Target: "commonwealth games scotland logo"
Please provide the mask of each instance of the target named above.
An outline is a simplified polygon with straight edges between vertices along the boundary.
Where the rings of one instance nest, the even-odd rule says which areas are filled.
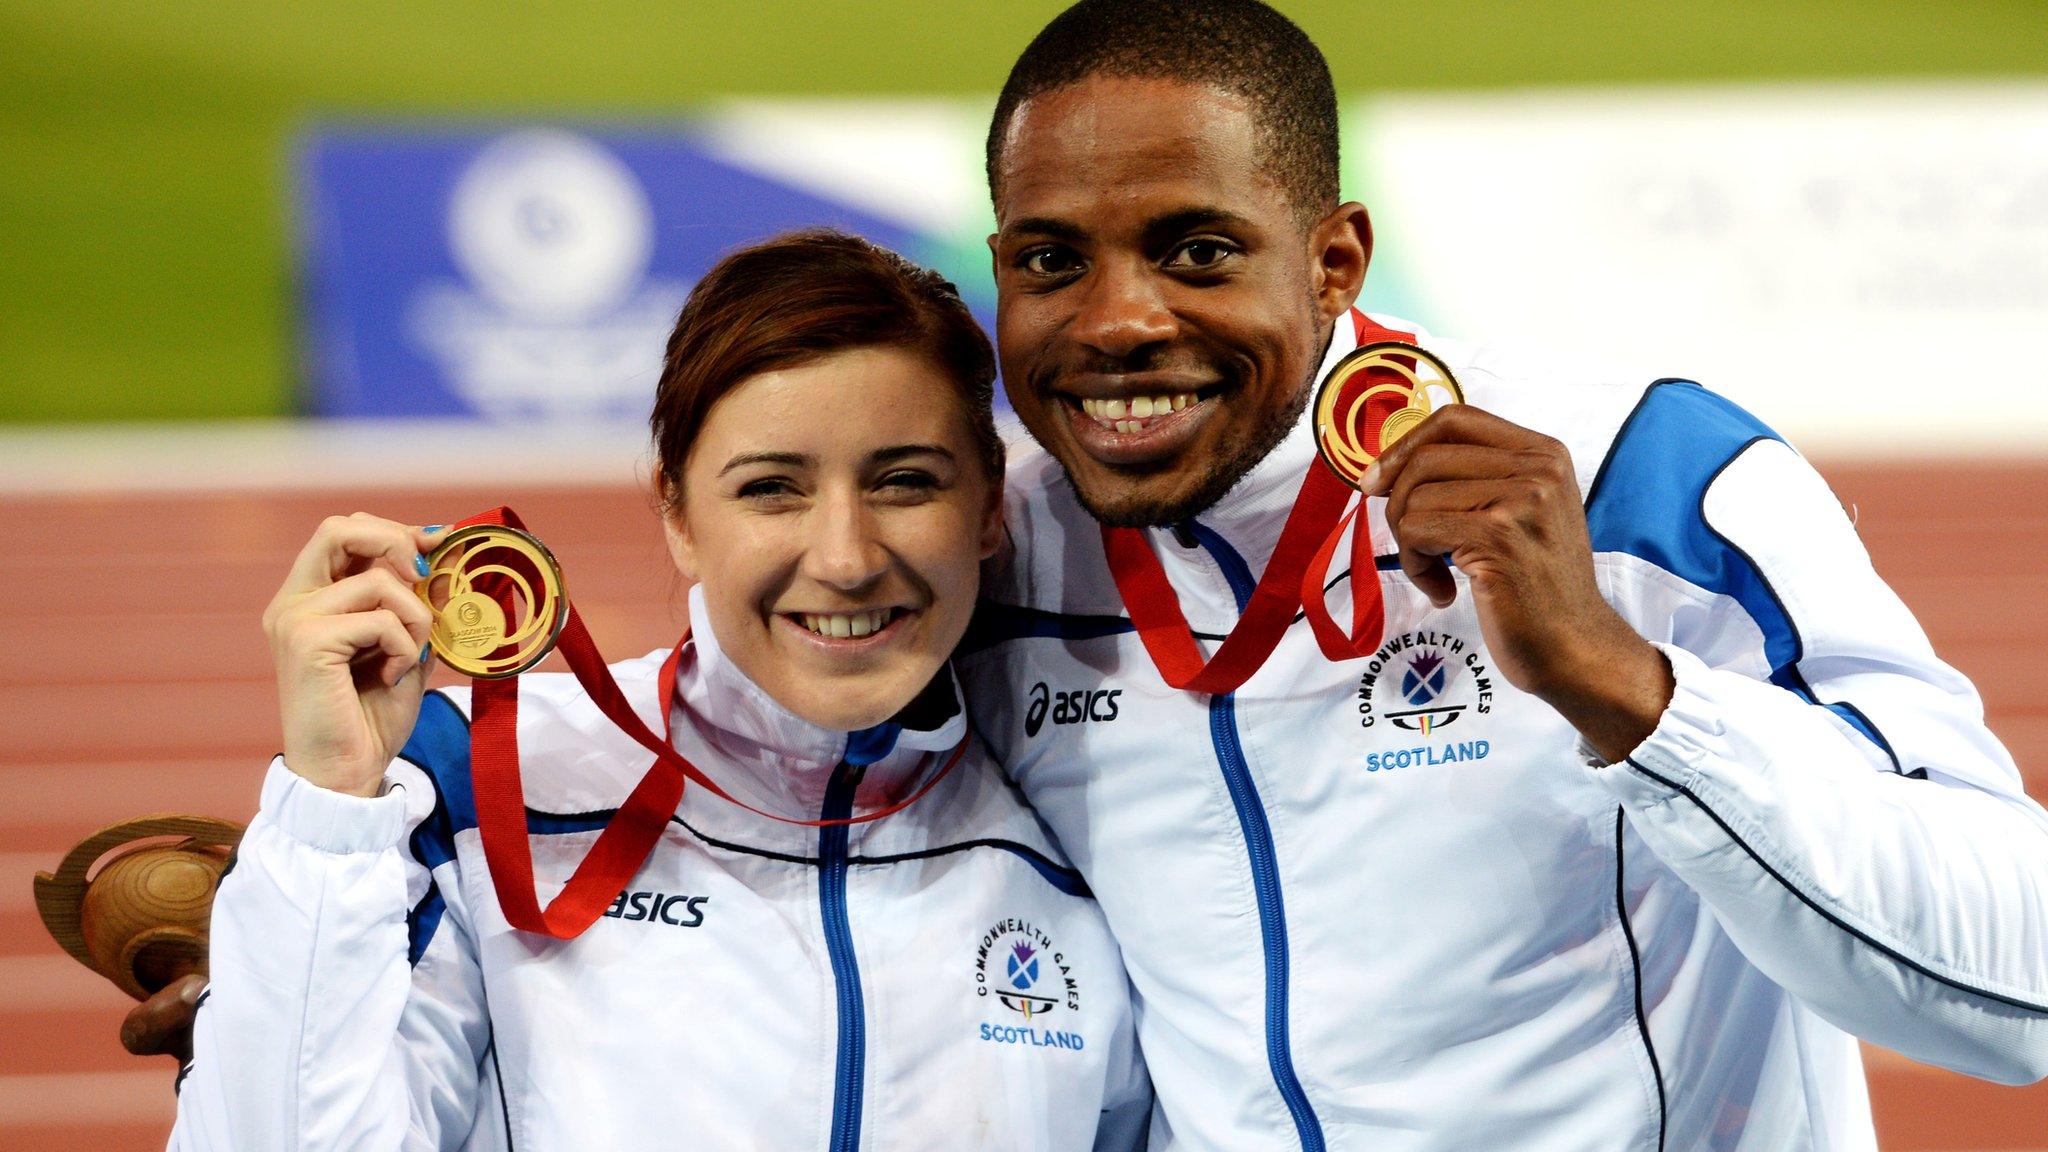
[[[1418,631],[1391,637],[1371,658],[1357,690],[1361,726],[1370,728],[1383,719],[1397,728],[1426,735],[1455,723],[1468,711],[1484,714],[1491,710],[1493,687],[1487,667],[1482,662],[1482,650],[1448,631]]]
[[[989,997],[1028,1021],[1064,1006],[1077,1011],[1079,1007],[1079,986],[1066,956],[1054,948],[1050,936],[1030,921],[1012,918],[998,921],[983,933],[977,945],[974,976],[977,997]]]

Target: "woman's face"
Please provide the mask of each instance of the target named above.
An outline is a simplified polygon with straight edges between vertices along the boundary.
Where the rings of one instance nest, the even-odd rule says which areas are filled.
[[[712,408],[684,463],[680,509],[667,520],[671,552],[684,576],[701,584],[713,628],[722,647],[746,675],[793,713],[820,726],[848,732],[884,721],[907,704],[934,676],[966,630],[978,592],[980,563],[1000,542],[1000,498],[975,447],[960,391],[928,356],[902,347],[851,349],[796,367],[762,373],[739,384]]]

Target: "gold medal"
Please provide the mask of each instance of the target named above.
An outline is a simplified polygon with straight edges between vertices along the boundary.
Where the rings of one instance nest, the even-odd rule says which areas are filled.
[[[443,663],[460,673],[476,678],[493,679],[515,676],[539,663],[553,648],[569,616],[561,568],[544,544],[524,531],[500,525],[479,524],[455,530],[435,550],[429,560],[429,573],[414,589],[434,614],[430,644]]]
[[[1437,409],[1465,400],[1450,368],[1428,351],[1407,342],[1383,341],[1362,346],[1340,360],[1320,384],[1315,401],[1315,429],[1318,452],[1324,463],[1347,484],[1358,489],[1367,466]]]

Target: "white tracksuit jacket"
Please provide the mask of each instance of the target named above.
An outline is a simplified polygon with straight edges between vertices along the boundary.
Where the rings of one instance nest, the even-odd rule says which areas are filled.
[[[214,903],[211,984],[197,1018],[194,1063],[183,1078],[172,1148],[190,1152],[337,1149],[695,1150],[1128,1149],[1143,1141],[1151,1096],[1136,1054],[1126,975],[1099,911],[1040,825],[976,743],[931,794],[878,822],[824,829],[780,825],[691,788],[663,839],[611,910],[578,938],[560,942],[510,929],[486,871],[470,792],[466,689],[430,694],[385,795],[366,800],[319,789],[273,763],[253,822]],[[861,749],[894,748],[856,774],[848,738],[792,717],[720,656],[697,601],[673,729],[679,750],[741,798],[786,816],[831,817],[880,806],[920,783],[966,730],[949,677],[932,726],[870,729]],[[520,743],[539,898],[550,900],[651,759],[606,720],[567,674],[532,674],[521,679]],[[626,696],[658,731],[658,653],[613,667]]]
[[[1139,1032],[1157,1095],[1153,1148],[1408,1150],[1861,1150],[1875,1146],[1856,1035],[1935,1064],[2006,1082],[2048,1076],[2048,814],[2027,798],[1968,681],[1939,661],[1913,618],[1875,574],[1845,514],[1814,470],[1754,418],[1690,382],[1602,383],[1427,337],[1479,407],[1563,440],[1576,462],[1602,593],[1670,658],[1677,690],[1656,731],[1622,764],[1592,761],[1565,720],[1494,671],[1468,591],[1438,612],[1393,565],[1381,500],[1370,511],[1388,617],[1386,645],[1371,659],[1330,663],[1298,619],[1267,664],[1233,695],[1210,697],[1166,688],[1125,616],[1097,532],[1053,460],[1027,448],[1012,467],[1009,517],[1016,550],[957,659],[977,725],[1098,895],[1140,995]],[[1225,634],[1272,549],[1314,450],[1306,423],[1186,533],[1150,535],[1196,632]],[[1336,620],[1349,622],[1348,578],[1328,593]],[[1325,367],[1356,344],[1351,324],[1340,324]]]

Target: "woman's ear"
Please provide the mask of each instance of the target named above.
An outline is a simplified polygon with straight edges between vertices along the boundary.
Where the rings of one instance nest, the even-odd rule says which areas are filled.
[[[686,519],[679,509],[664,514],[662,518],[668,551],[678,571],[687,582],[693,584],[699,581],[696,552]]]
[[[1003,516],[1003,484],[999,478],[990,484],[978,540],[980,559],[987,560],[996,555],[1003,545],[1006,531]]]
[[[674,565],[687,582],[694,584],[699,580],[696,549],[684,510],[680,492],[671,488],[657,466],[653,480],[668,550]]]

